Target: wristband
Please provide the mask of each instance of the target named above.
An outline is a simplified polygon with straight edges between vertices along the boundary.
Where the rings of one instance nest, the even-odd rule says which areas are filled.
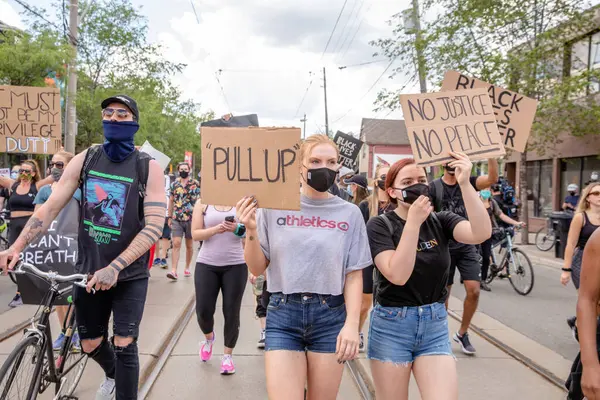
[[[244,224],[238,223],[237,226],[236,230],[234,231],[234,235],[235,235],[240,238],[245,238],[246,234],[246,228]]]
[[[572,272],[572,268],[562,268],[562,271],[567,272]]]

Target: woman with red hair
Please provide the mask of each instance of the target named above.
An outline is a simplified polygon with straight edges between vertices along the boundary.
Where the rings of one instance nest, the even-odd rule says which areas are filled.
[[[469,220],[447,211],[434,213],[429,196],[429,188],[425,171],[411,159],[403,159],[394,164],[387,173],[385,189],[396,209],[369,220],[367,228],[371,250],[377,270],[375,304],[371,317],[368,350],[378,400],[407,399],[410,374],[414,373],[423,400],[453,400],[458,398],[457,371],[450,344],[445,303],[447,295],[447,284],[450,262],[449,241],[453,239],[461,243],[474,244],[481,243],[491,236],[491,224],[486,210],[469,180],[472,165],[467,156],[461,153],[450,153],[454,159],[448,166],[456,168],[456,176],[461,189]]]

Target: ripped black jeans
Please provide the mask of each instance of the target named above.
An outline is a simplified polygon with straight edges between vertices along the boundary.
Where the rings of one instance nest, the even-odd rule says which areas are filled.
[[[137,344],[140,324],[143,314],[148,287],[148,277],[130,281],[118,282],[116,286],[107,291],[98,291],[94,294],[88,293],[82,288],[74,287],[73,296],[78,330],[81,340],[103,338],[102,344],[89,354],[103,369],[107,377],[116,379],[116,400],[137,400],[137,395],[139,376],[139,360]],[[113,334],[117,336],[134,338],[133,342],[125,347],[115,346],[110,339],[108,326],[111,314],[113,314]]]

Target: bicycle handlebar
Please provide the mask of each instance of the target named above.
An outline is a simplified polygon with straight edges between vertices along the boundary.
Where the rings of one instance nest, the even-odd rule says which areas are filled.
[[[52,271],[44,272],[39,269],[33,265],[25,262],[19,261],[15,269],[9,272],[16,274],[25,274],[29,272],[35,275],[48,281],[52,281],[60,283],[68,283],[72,282],[73,284],[82,288],[87,288],[87,275],[81,274],[76,274],[68,275],[64,276]]]

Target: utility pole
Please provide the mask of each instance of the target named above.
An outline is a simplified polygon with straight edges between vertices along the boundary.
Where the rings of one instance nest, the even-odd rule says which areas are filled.
[[[304,118],[300,120],[301,123],[302,121],[304,125],[303,128],[303,134],[302,136],[305,140],[306,136],[306,121],[307,123],[306,113],[304,113]]]
[[[65,135],[65,142],[64,146],[65,150],[74,154],[75,152],[75,140],[77,132],[76,102],[77,82],[77,67],[76,63],[77,57],[78,17],[78,0],[70,0],[70,16],[69,20],[70,26],[70,41],[73,48],[73,57],[70,63],[69,68],[67,94],[67,102],[66,107],[67,117]]]
[[[412,12],[413,14],[413,20],[416,37],[415,38],[415,45],[417,57],[417,62],[421,93],[427,93],[427,84],[426,80],[427,76],[426,71],[426,63],[422,46],[421,39],[421,31],[419,9],[419,4],[418,0],[412,0],[413,8]]]
[[[326,74],[326,70],[324,66],[323,69],[323,73],[324,91],[325,111],[325,123],[326,135],[329,135],[329,129],[328,114],[327,93]]]

